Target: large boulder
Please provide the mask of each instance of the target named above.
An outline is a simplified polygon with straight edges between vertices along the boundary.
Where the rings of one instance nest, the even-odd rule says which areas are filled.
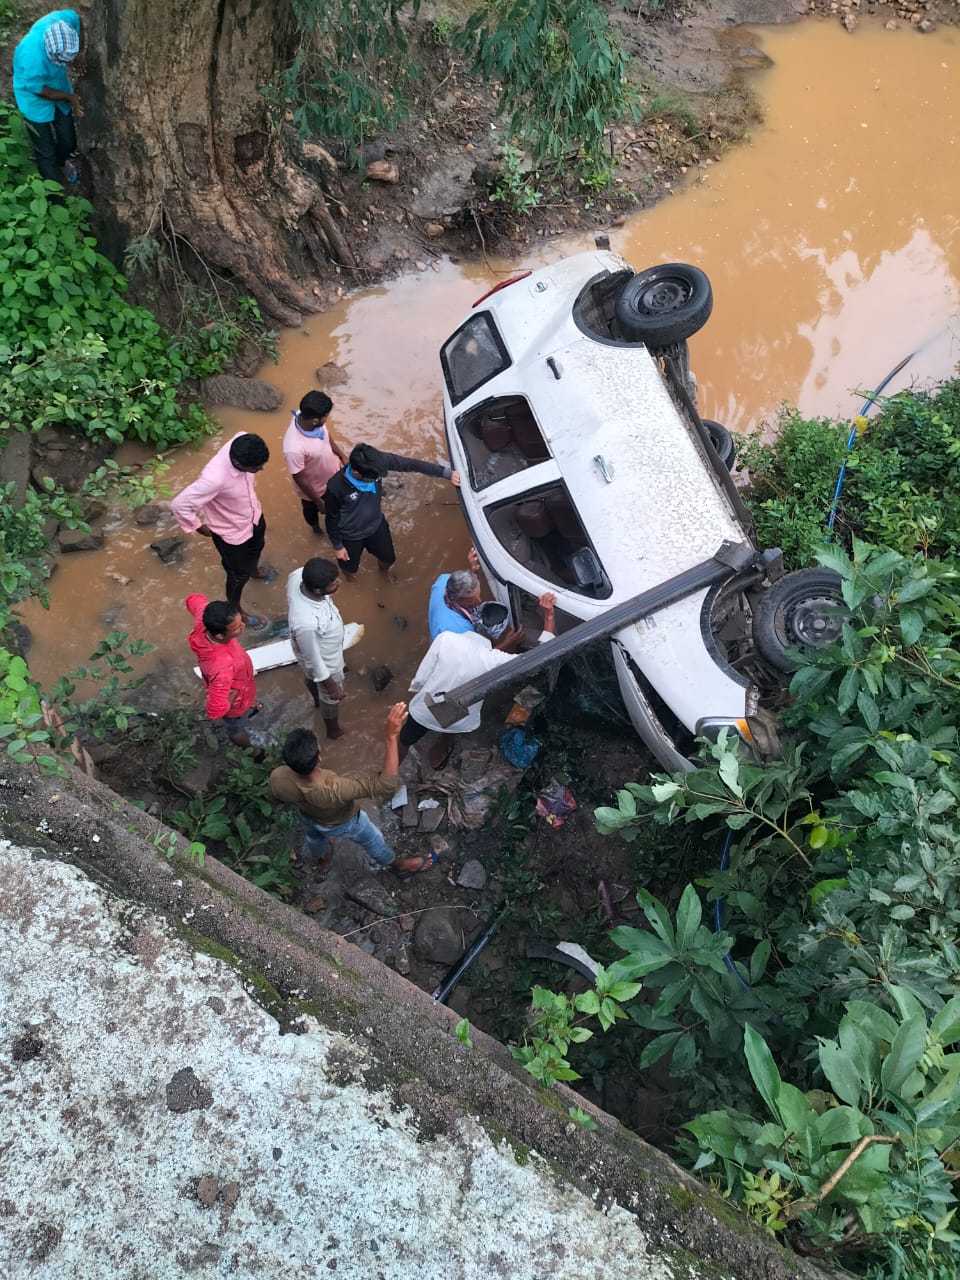
[[[57,536],[57,540],[61,553],[68,553],[98,549],[104,544],[104,534],[102,530],[91,530],[86,532],[79,529],[61,529]]]
[[[456,907],[441,907],[422,914],[418,919],[414,933],[414,946],[417,956],[424,962],[442,964],[452,964],[459,960],[468,946],[479,925],[477,918],[472,912]]]
[[[283,401],[283,394],[279,389],[264,380],[253,378],[245,378],[227,374],[221,374],[204,379],[200,388],[202,397],[208,405],[236,407],[244,410],[270,412],[279,408]]]

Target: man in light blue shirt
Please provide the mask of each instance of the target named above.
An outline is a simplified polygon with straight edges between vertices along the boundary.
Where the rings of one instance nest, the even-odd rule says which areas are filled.
[[[69,181],[76,181],[76,167],[71,158],[77,147],[75,117],[82,117],[83,111],[79,96],[73,90],[65,69],[73,64],[81,75],[84,68],[85,33],[78,12],[69,9],[52,12],[37,20],[16,47],[13,62],[13,86],[16,103],[23,117],[37,167],[43,178],[57,182],[65,175]]]
[[[432,585],[428,609],[428,624],[431,642],[442,632],[466,633],[475,630],[475,611],[480,606],[481,594],[479,575],[480,562],[475,549],[471,548],[468,559],[471,569],[440,575]]]

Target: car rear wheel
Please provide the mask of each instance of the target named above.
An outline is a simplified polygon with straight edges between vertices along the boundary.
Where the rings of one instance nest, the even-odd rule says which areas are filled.
[[[728,471],[732,471],[736,462],[735,443],[731,432],[721,424],[715,421],[704,418],[702,421],[711,443],[721,462]]]
[[[757,601],[753,618],[753,634],[756,650],[769,666],[780,672],[794,672],[799,664],[786,653],[788,649],[813,649],[826,648],[840,640],[844,623],[850,620],[850,611],[843,600],[840,576],[831,570],[811,568],[792,572],[777,580]]]
[[[636,274],[628,280],[616,301],[615,312],[623,337],[629,341],[639,341],[651,348],[660,348],[684,341],[700,330],[709,318],[713,304],[712,289],[706,274],[698,268],[682,263],[661,264]]]

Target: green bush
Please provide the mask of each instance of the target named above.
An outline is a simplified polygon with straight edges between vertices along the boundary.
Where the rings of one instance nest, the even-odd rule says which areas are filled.
[[[960,556],[960,380],[952,380],[930,393],[904,392],[885,400],[874,417],[856,420],[861,430],[849,455],[833,536],[849,548],[853,536],[909,554],[916,551],[938,559]],[[809,564],[826,540],[827,523],[852,424],[803,418],[796,410],[782,409],[774,439],[766,443],[759,435],[749,436],[737,451],[741,462],[749,469],[752,488],[750,502],[761,544],[781,546],[789,569]]]
[[[41,179],[30,163],[18,115],[0,102],[0,164],[6,172],[0,198],[0,357],[7,370],[0,392],[0,429],[36,430],[48,423],[66,424],[86,436],[115,443],[134,438],[163,448],[199,437],[210,424],[198,405],[182,410],[178,397],[185,381],[196,373],[187,356],[174,344],[151,313],[124,300],[125,278],[100,254],[86,224],[92,206],[76,197],[63,202],[53,185]],[[223,365],[208,360],[204,373]]]

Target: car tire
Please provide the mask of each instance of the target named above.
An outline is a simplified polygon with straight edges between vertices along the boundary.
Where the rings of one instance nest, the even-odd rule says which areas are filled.
[[[706,274],[698,268],[683,263],[671,263],[656,266],[640,272],[627,281],[615,302],[615,312],[624,340],[642,342],[649,348],[663,348],[686,340],[700,330],[710,317],[713,304],[712,288]]]
[[[840,575],[827,569],[809,568],[786,574],[771,585],[760,597],[754,610],[753,635],[756,651],[768,666],[779,672],[794,672],[799,664],[786,653],[788,648],[810,649],[824,648],[840,640],[843,624],[849,620],[850,612],[843,599]]]
[[[702,418],[702,422],[712,445],[721,462],[728,471],[732,471],[736,461],[735,443],[731,432],[721,424],[713,420]]]

